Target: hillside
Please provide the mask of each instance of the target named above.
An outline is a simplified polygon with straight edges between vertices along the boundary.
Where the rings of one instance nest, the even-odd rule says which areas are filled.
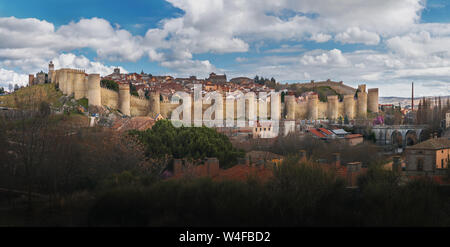
[[[2,107],[15,108],[19,107],[18,103],[20,102],[20,106],[25,108],[29,108],[33,103],[44,101],[48,103],[54,107],[61,107],[62,103],[58,100],[63,96],[62,92],[58,91],[53,84],[41,84],[22,88],[8,95],[0,96],[0,106]]]
[[[327,101],[327,96],[330,96],[337,95],[341,100],[342,96],[342,95],[338,93],[332,88],[328,86],[320,86],[312,88],[304,87],[300,85],[296,85],[295,92],[296,96],[300,96],[302,94],[306,92],[312,91],[317,93],[320,101],[325,102]]]
[[[50,109],[52,113],[51,119],[59,124],[66,126],[71,126],[86,127],[90,124],[87,115],[87,99],[74,100],[73,97],[64,96],[61,91],[57,90],[53,84],[40,84],[22,88],[12,93],[12,94],[0,96],[0,107],[8,108],[11,110],[4,112],[7,116],[9,112],[13,112],[17,110],[37,110],[40,106],[41,102],[45,102],[49,104]]]

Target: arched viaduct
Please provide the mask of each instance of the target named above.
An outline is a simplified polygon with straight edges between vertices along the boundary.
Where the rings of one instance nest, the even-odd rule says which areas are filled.
[[[404,147],[410,146],[422,141],[422,136],[421,138],[422,132],[428,127],[423,125],[394,125],[390,126],[375,126],[371,128],[374,133],[376,138],[377,145],[381,145],[402,144],[399,146]]]

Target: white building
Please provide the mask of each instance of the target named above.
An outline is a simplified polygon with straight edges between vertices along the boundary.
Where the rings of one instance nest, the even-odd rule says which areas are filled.
[[[271,121],[266,122],[262,122],[262,123],[258,121],[256,127],[253,128],[253,138],[273,138],[277,137],[278,133],[275,132],[273,127]]]

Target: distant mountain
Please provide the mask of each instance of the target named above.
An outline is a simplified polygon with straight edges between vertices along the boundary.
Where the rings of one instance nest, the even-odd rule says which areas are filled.
[[[403,107],[407,106],[411,106],[411,97],[407,98],[408,97],[380,97],[379,99],[379,103],[382,104],[392,104],[397,105],[400,103],[401,106]],[[423,97],[416,97],[414,100],[414,105],[417,106]],[[444,103],[448,100],[446,99],[450,99],[450,96],[440,96],[441,98],[442,103]],[[433,99],[436,97],[432,96],[427,96],[425,98],[429,99]]]

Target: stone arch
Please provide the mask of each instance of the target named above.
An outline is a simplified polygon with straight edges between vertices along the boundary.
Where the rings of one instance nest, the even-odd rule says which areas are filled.
[[[429,130],[425,129],[423,130],[421,130],[419,136],[420,141],[424,141],[429,139],[431,134],[431,132]]]
[[[405,140],[405,147],[414,145],[418,143],[420,139],[419,140],[419,136],[416,130],[408,130],[405,135],[404,142]]]
[[[403,136],[401,132],[397,130],[393,130],[390,137],[391,143],[391,144],[395,146],[395,145],[399,147],[399,148],[403,147]]]
[[[417,131],[416,129],[416,133],[418,141],[418,142],[422,142],[423,138],[422,140],[421,137],[423,130],[422,129],[418,129]]]

